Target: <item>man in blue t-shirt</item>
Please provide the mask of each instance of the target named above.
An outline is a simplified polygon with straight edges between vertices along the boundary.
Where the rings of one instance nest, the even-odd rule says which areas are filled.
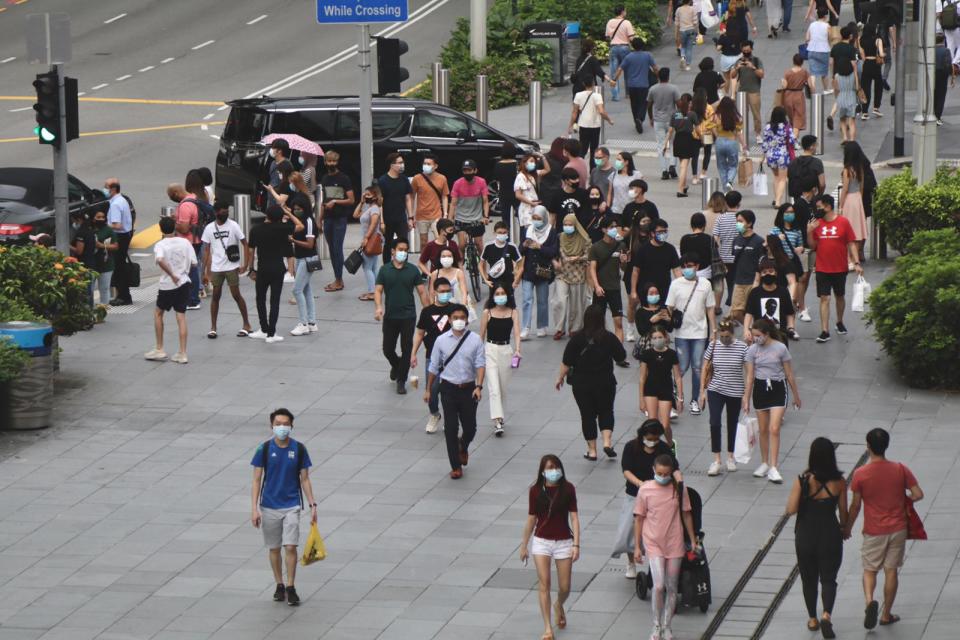
[[[621,75],[625,76],[627,89],[631,104],[631,110],[637,132],[643,134],[643,122],[646,112],[647,95],[649,90],[651,73],[657,74],[658,68],[651,53],[642,49],[644,45],[643,40],[638,37],[631,40],[631,45],[634,50],[624,58],[611,83],[615,84]]]
[[[262,529],[264,540],[269,552],[269,560],[277,586],[273,597],[274,601],[285,601],[291,606],[297,606],[300,600],[294,586],[298,554],[300,512],[303,506],[302,494],[306,495],[311,512],[311,523],[317,522],[317,509],[309,477],[310,459],[305,446],[290,437],[294,416],[288,409],[279,408],[269,415],[274,437],[256,448],[252,461],[253,471],[251,521],[254,527]],[[286,585],[283,580],[280,549],[282,545],[284,549],[287,578]]]

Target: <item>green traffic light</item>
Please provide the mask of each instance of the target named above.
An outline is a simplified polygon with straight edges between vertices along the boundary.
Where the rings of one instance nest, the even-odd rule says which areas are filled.
[[[38,127],[35,127],[33,131],[35,135],[38,135],[41,141],[49,143],[56,140],[56,135],[44,127]]]

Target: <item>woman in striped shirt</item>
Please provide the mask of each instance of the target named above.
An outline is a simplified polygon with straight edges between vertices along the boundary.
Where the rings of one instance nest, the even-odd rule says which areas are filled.
[[[745,355],[748,347],[744,342],[735,338],[733,321],[727,319],[718,321],[716,339],[709,344],[704,354],[701,380],[700,405],[709,407],[711,437],[711,447],[714,459],[708,470],[708,476],[717,476],[721,470],[721,414],[726,408],[727,430],[727,455],[726,468],[730,473],[737,470],[733,455],[744,387],[744,377]]]

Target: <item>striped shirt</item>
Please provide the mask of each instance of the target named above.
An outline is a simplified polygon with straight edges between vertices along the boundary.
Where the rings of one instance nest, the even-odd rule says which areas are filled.
[[[741,397],[745,391],[743,367],[748,346],[742,341],[736,338],[731,345],[725,345],[718,340],[711,341],[704,354],[704,360],[712,363],[713,374],[707,388],[708,390],[730,397]]]
[[[793,253],[791,249],[801,248],[805,246],[805,242],[804,233],[798,229],[781,229],[773,225],[768,235],[780,235],[781,233],[786,236],[791,246],[789,247],[784,247],[788,254],[789,255]]]
[[[733,212],[726,212],[717,217],[714,226],[713,235],[719,239],[719,248],[718,252],[722,261],[726,264],[732,264],[734,260],[732,249],[734,241],[739,235],[736,224],[736,214]]]

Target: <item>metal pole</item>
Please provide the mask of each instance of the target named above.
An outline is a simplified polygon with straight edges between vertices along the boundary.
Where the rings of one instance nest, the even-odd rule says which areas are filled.
[[[168,217],[173,217],[175,213],[176,207],[169,205],[161,206],[161,211],[160,216],[161,218]]]
[[[738,112],[742,119],[743,132],[748,143],[746,148],[750,149],[749,140],[749,110],[747,102],[747,96],[745,91],[737,91],[736,104]]]
[[[489,92],[488,81],[488,77],[483,74],[476,75],[476,115],[477,119],[486,124],[488,121]]]
[[[935,44],[935,20],[932,3],[924,2],[920,8],[920,24],[917,107],[913,122],[913,157],[912,172],[919,185],[925,184],[934,179],[936,169],[937,135],[936,119],[933,113],[933,95],[935,80],[934,48]]]
[[[361,186],[363,189],[373,181],[373,145],[372,122],[372,82],[370,60],[370,28],[368,24],[360,24],[358,49],[360,60],[359,64],[360,72],[359,111]]]
[[[702,179],[701,178],[702,193],[701,204],[701,208],[707,208],[710,199],[713,193],[719,190],[719,178],[715,177],[707,177]]]
[[[439,93],[438,96],[439,97],[438,104],[449,106],[450,102],[449,71],[450,70],[444,68],[440,70],[439,76],[438,89]]]
[[[442,68],[442,63],[438,62],[434,62],[431,66],[432,88],[432,99],[435,104],[440,104],[440,77]]]
[[[823,155],[825,144],[823,137],[825,113],[824,112],[824,93],[812,93],[810,97],[810,112],[811,134],[816,136],[818,142],[814,155],[820,156]]]
[[[487,54],[486,33],[486,0],[470,0],[470,52],[473,59],[479,61],[485,58]]]
[[[235,194],[233,202],[232,213],[233,218],[240,227],[244,237],[249,238],[251,222],[250,217],[250,196],[247,194]],[[162,207],[161,216],[166,218],[168,209],[172,210],[174,207]],[[241,267],[245,267],[245,254],[241,258]]]
[[[906,55],[903,38],[904,29],[902,25],[896,25],[896,35],[897,47],[895,57],[895,70],[896,76],[895,83],[894,154],[895,158],[905,156],[905,104],[906,82]]]
[[[535,80],[530,83],[529,94],[528,137],[533,140],[539,140],[542,136],[542,86],[540,81]]]
[[[65,86],[62,68],[61,64],[54,64],[50,69],[57,74],[59,110],[59,138],[53,148],[54,174],[54,200],[56,247],[62,254],[69,255],[69,231],[70,227],[68,207],[68,188],[67,145],[66,136],[67,132]]]
[[[595,86],[594,91],[600,95],[601,100],[604,104],[606,103],[605,92],[605,87],[602,83],[598,86]],[[601,118],[600,145],[606,145],[606,140],[605,121]],[[587,161],[592,163],[592,158]]]

